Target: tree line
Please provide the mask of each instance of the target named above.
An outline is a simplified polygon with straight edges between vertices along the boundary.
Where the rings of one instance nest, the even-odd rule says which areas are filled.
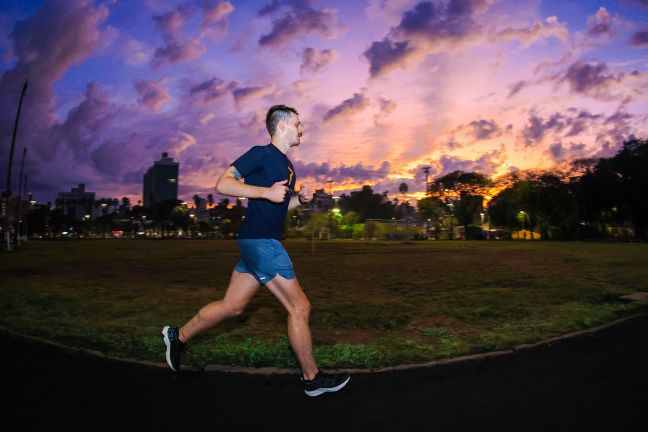
[[[467,237],[478,238],[483,235],[484,220],[489,228],[498,228],[506,230],[531,230],[539,233],[543,239],[566,240],[601,240],[611,238],[644,241],[648,240],[648,141],[636,138],[626,141],[614,156],[608,158],[584,159],[573,161],[565,173],[556,170],[517,172],[496,181],[491,180],[479,173],[454,172],[434,180],[431,196],[419,201],[418,205],[420,217],[441,226],[454,222],[463,225]],[[487,195],[493,190],[498,191],[492,196]]]

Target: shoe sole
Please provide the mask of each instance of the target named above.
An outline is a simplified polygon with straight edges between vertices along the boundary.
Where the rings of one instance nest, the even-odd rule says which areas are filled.
[[[324,393],[329,392],[335,392],[341,389],[349,382],[350,378],[349,376],[344,382],[339,385],[335,387],[329,388],[320,388],[316,390],[311,391],[305,390],[305,392],[308,396],[313,397],[318,396]]]
[[[171,369],[175,372],[177,372],[175,368],[173,367],[170,356],[171,347],[171,343],[168,337],[168,331],[170,328],[170,326],[165,326],[162,331],[162,334],[164,342],[166,346],[166,359],[167,363]]]

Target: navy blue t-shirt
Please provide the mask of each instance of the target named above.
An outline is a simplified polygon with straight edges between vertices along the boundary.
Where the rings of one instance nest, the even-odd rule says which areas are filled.
[[[244,179],[244,183],[256,186],[269,187],[280,180],[289,180],[286,184],[290,189],[282,203],[277,203],[261,198],[249,198],[245,215],[238,238],[272,238],[281,240],[284,223],[292,193],[295,189],[296,177],[292,163],[284,153],[272,143],[264,146],[254,146],[231,164]]]

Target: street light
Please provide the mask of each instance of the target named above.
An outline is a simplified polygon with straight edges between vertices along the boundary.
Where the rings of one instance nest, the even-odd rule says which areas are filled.
[[[454,204],[451,202],[448,203],[448,204],[450,211],[450,225],[449,240],[453,240],[454,239],[453,224],[453,210]]]
[[[484,212],[480,213],[481,222],[481,226],[483,229],[484,221],[484,213],[482,213]]]

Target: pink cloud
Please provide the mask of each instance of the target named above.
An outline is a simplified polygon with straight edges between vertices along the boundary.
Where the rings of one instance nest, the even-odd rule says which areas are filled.
[[[145,105],[154,112],[158,112],[161,107],[172,100],[172,99],[167,90],[163,87],[159,81],[143,80],[136,83],[135,87],[139,95],[141,96],[138,100],[140,103]]]
[[[302,56],[302,63],[300,69],[302,73],[307,72],[315,73],[322,70],[332,62],[334,61],[337,56],[337,52],[335,50],[327,49],[319,50],[315,48],[310,47],[303,49]]]

